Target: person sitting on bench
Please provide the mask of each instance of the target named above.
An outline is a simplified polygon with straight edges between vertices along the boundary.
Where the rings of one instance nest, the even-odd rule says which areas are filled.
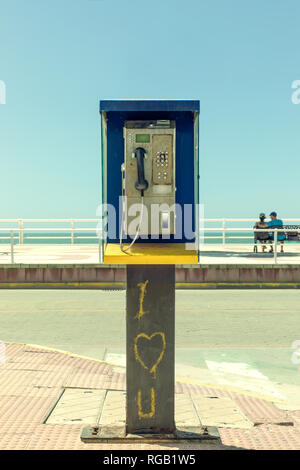
[[[267,224],[269,228],[275,229],[279,229],[283,227],[283,222],[281,219],[277,219],[277,213],[274,211],[270,213],[270,217],[271,219]],[[286,237],[285,236],[284,232],[278,232],[277,236],[277,240],[280,241],[281,247],[281,252],[283,252],[283,244]],[[269,234],[269,243],[273,243],[274,239],[274,232],[273,232]],[[271,246],[269,251],[273,253],[273,246]]]
[[[254,237],[255,237],[254,241],[255,245],[258,240],[262,245],[262,252],[264,252],[266,248],[266,241],[269,240],[269,234],[266,230],[261,232],[254,232]],[[269,227],[265,221],[266,217],[264,213],[259,214],[259,221],[255,223],[254,227],[252,228],[257,229],[265,229]],[[256,245],[254,251],[257,251]]]

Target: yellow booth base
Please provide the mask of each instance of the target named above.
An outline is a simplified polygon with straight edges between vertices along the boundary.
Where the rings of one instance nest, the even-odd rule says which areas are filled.
[[[189,264],[198,264],[198,258],[196,250],[191,248],[191,244],[177,243],[136,243],[125,253],[120,249],[120,245],[116,243],[117,244],[107,244],[105,249],[104,258],[104,264],[111,264],[109,265],[121,264],[125,265],[130,264],[141,265],[149,264],[166,265]],[[130,245],[124,243],[123,248],[125,249]]]

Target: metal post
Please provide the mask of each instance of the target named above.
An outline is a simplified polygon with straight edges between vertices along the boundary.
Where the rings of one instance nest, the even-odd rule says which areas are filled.
[[[223,219],[222,224],[222,242],[223,246],[225,246],[226,240],[226,236],[225,227],[226,221],[227,220]]]
[[[86,443],[109,442],[148,442],[178,439],[182,440],[195,439],[220,444],[219,434],[216,427],[204,426],[181,426],[177,429],[175,425],[174,409],[175,393],[175,279],[175,265],[128,265],[126,269],[127,288],[126,293],[126,425],[101,425],[101,416],[99,425],[88,426],[82,430],[81,440]],[[194,413],[194,406],[192,402],[185,413]]]
[[[24,240],[23,222],[23,221],[24,220],[20,219],[18,220],[19,228],[19,244],[23,244]]]
[[[14,264],[14,234],[13,230],[11,230],[10,234],[10,238],[11,254],[11,264]]]
[[[127,271],[126,311],[127,333],[127,361],[126,378],[127,382],[126,433],[154,434],[170,434],[175,432],[174,411],[174,366],[175,354],[174,350],[175,334],[175,266],[167,265],[128,265]]]
[[[74,220],[71,220],[71,244],[74,244]]]
[[[275,229],[274,236],[274,263],[277,264],[277,251],[278,235],[278,231],[279,230]]]

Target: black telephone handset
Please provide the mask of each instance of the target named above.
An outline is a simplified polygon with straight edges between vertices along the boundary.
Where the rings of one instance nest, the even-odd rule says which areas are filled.
[[[135,149],[134,154],[136,158],[137,162],[137,167],[138,179],[135,184],[135,188],[140,191],[142,191],[141,192],[143,196],[144,189],[145,191],[148,187],[148,182],[145,178],[144,169],[144,160],[146,153],[145,149],[139,147]]]

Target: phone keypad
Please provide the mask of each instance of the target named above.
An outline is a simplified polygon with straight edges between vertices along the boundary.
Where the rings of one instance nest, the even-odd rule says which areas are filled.
[[[154,165],[157,169],[156,173],[157,179],[165,183],[168,178],[169,157],[168,151],[161,150],[163,151],[158,151],[154,157]]]
[[[152,145],[153,157],[153,162],[152,166],[153,170],[153,184],[172,184],[172,135],[153,135]]]
[[[167,169],[169,165],[168,158],[168,152],[166,151],[160,151],[162,152],[157,152],[155,160],[155,165],[160,169]],[[167,171],[159,171],[158,169],[157,175],[158,179],[162,179],[166,180],[168,175]]]

